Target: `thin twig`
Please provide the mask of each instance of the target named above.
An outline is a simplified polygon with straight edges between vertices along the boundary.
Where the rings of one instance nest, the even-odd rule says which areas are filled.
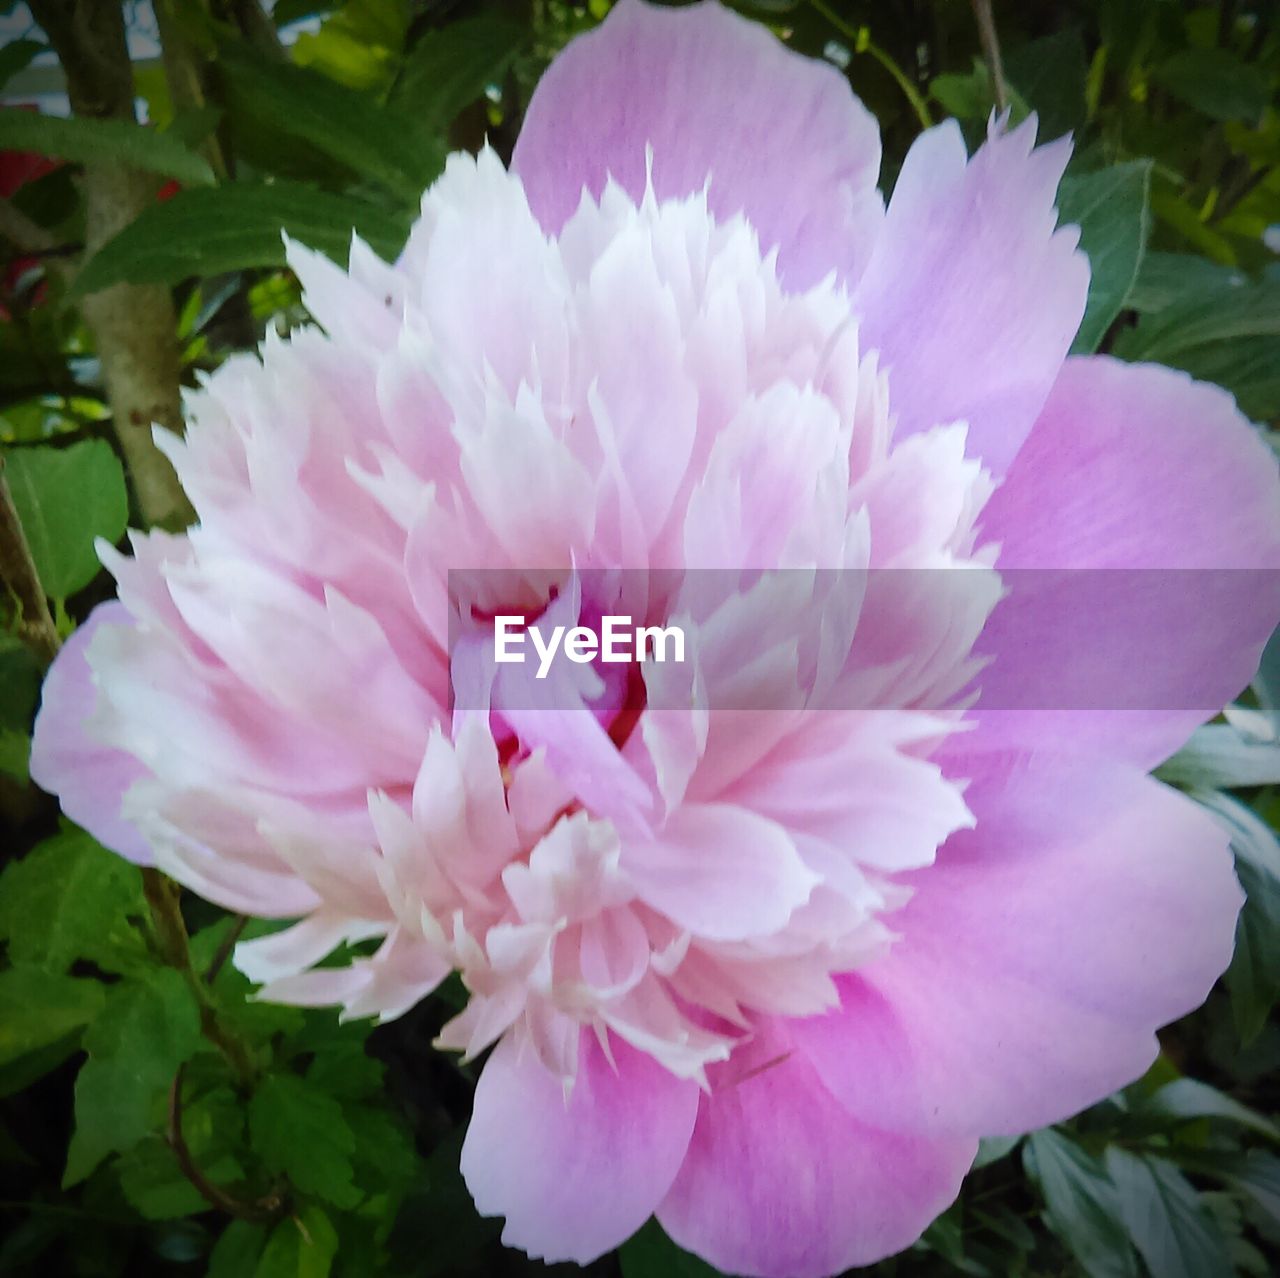
[[[16,598],[20,612],[18,634],[44,667],[49,665],[57,654],[61,641],[4,473],[4,459],[0,456],[0,576]]]
[[[978,27],[981,44],[992,82],[993,94],[998,111],[1003,114],[1008,106],[1008,90],[1004,75],[1001,53],[990,0],[972,0],[972,6]]]
[[[249,921],[245,915],[238,915],[215,953],[204,975],[205,984],[212,984],[229,957]]]
[[[933,125],[926,102],[915,85],[892,57],[871,40],[867,28],[855,28],[839,16],[822,0],[810,0],[811,6],[851,43],[853,53],[867,52],[892,76],[907,99],[922,128],[927,130]]]
[[[275,1188],[261,1198],[251,1202],[243,1201],[212,1182],[206,1177],[191,1153],[182,1131],[182,1088],[184,1077],[184,1068],[180,1066],[170,1087],[166,1139],[176,1158],[183,1175],[210,1205],[230,1216],[249,1221],[268,1222],[279,1218],[283,1213],[286,1201],[284,1192]]]

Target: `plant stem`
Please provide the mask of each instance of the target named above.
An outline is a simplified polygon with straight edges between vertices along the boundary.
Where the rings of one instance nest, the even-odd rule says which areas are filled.
[[[4,459],[0,456],[0,577],[14,594],[20,610],[18,634],[43,666],[50,665],[62,644],[44,591],[4,473]]]
[[[139,509],[145,521],[177,528],[188,522],[193,515],[171,466],[151,437],[153,423],[178,432],[182,427],[179,381],[181,367],[174,310],[169,290],[157,285],[118,284],[85,297],[80,308],[95,340],[117,437],[129,469]],[[122,9],[118,0],[30,0],[33,14],[53,45],[66,76],[73,113],[84,118],[136,121],[132,69],[126,45]],[[87,257],[153,204],[156,186],[152,177],[113,160],[85,164],[83,184]]]
[[[265,1223],[276,1219],[283,1214],[287,1198],[282,1190],[274,1189],[257,1201],[245,1202],[208,1180],[187,1146],[182,1128],[182,1090],[184,1078],[184,1068],[180,1066],[170,1087],[166,1140],[173,1152],[185,1177],[212,1207],[236,1218]]]
[[[972,6],[977,23],[981,45],[991,78],[993,94],[998,111],[1003,114],[1008,106],[1008,91],[1003,68],[1001,53],[990,0],[972,0]]]
[[[887,52],[871,41],[867,28],[855,28],[839,16],[822,0],[810,0],[811,6],[852,43],[854,53],[866,52],[871,55],[892,77],[905,95],[923,130],[932,127],[932,122],[926,102],[918,89],[898,64]]]
[[[221,1052],[234,1072],[240,1085],[247,1090],[258,1073],[247,1045],[223,1024],[211,999],[208,987],[193,967],[186,926],[181,914],[179,885],[155,868],[142,868],[144,894],[150,910],[157,945],[166,963],[183,975],[199,1007],[202,1033],[207,1040]]]

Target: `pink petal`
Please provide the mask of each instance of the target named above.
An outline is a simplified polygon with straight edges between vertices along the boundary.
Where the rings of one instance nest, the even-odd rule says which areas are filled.
[[[676,10],[622,0],[601,28],[572,42],[546,72],[529,106],[512,163],[546,229],[556,233],[578,206],[584,189],[598,199],[610,175],[638,201],[646,188],[646,148],[652,148],[652,182],[659,199],[683,197],[702,190],[710,178],[709,207],[722,220],[742,211],[758,233],[764,250],[778,246],[780,270],[791,288],[806,288],[833,271],[850,283],[859,276],[883,214],[875,185],[881,157],[877,124],[832,66],[788,52],[767,30],[711,2]]]
[[[856,1120],[840,1106],[802,1055],[795,1053],[775,1022],[724,1064],[711,1067],[711,1096],[704,1095],[684,1165],[656,1214],[671,1238],[727,1273],[777,1278],[823,1278],[852,1266],[869,1264],[909,1246],[956,1195],[976,1149],[976,1140],[964,1137],[928,1139],[892,1133]]]
[[[795,1038],[833,1093],[859,1118],[917,1132],[1019,1133],[1063,1119],[1138,1077],[1157,1054],[1155,1030],[1199,1005],[1230,960],[1240,896],[1224,831],[1200,808],[1174,791],[1116,764],[1044,758],[1027,763],[1003,761],[967,793],[978,827],[954,835],[929,869],[904,877],[916,895],[891,921],[900,938],[881,961],[840,982],[843,1010],[794,1025]]]
[[[891,198],[882,232],[853,300],[862,316],[861,345],[880,351],[880,365],[889,373],[890,401],[900,436],[961,420],[968,422],[970,451],[994,474],[1003,473],[1035,421],[1082,318],[1090,278],[1086,258],[1075,251],[1078,235],[1074,229],[1056,232],[1055,191],[1071,150],[1067,139],[1032,151],[1036,123],[1031,119],[1010,134],[993,134],[968,162],[958,126],[952,120],[920,136],[909,151]]]
[[[121,816],[121,802],[126,791],[149,773],[134,756],[96,744],[85,732],[85,724],[94,709],[97,693],[84,653],[100,625],[133,625],[124,607],[115,601],[98,606],[68,640],[45,678],[41,707],[34,726],[30,764],[31,778],[43,789],[58,796],[63,812],[105,846],[137,864],[153,864],[152,849],[134,825]]]
[[[976,648],[997,660],[982,676],[978,734],[952,744],[957,753],[1010,746],[1097,750],[1150,767],[1166,757],[1248,682],[1280,613],[1280,499],[1276,461],[1224,391],[1165,368],[1092,357],[1068,361],[1026,446],[982,515],[983,536],[1002,545],[998,564],[1011,596],[995,610]]]
[[[577,1077],[567,1101],[560,1080],[541,1065],[531,1045],[520,1046],[512,1033],[502,1039],[485,1066],[476,1091],[473,1115],[462,1151],[462,1174],[481,1214],[506,1216],[502,1242],[549,1261],[568,1260],[586,1263],[621,1243],[645,1222],[672,1183],[685,1152],[698,1107],[698,1086],[678,1079],[616,1037],[609,1039],[615,1070],[590,1031],[581,1032]]]
[[[652,841],[638,836],[624,841],[621,869],[643,901],[695,935],[716,940],[739,940],[778,931],[807,899],[819,880],[806,866],[783,827],[743,808],[727,804],[687,803],[679,808]]]

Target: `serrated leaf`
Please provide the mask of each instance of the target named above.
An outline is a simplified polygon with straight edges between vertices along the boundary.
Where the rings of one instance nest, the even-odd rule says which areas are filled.
[[[1086,311],[1072,349],[1075,354],[1094,352],[1124,305],[1138,274],[1150,228],[1149,206],[1150,162],[1144,160],[1111,166],[1093,173],[1064,177],[1058,192],[1059,223],[1080,226],[1080,246],[1089,258],[1091,279]]]
[[[93,545],[99,536],[112,543],[121,538],[128,520],[128,500],[123,468],[108,444],[100,440],[83,440],[66,448],[28,447],[9,449],[5,459],[5,474],[34,562],[47,595],[64,600],[93,580],[102,569]]]
[[[170,1220],[200,1213],[208,1209],[208,1204],[184,1173],[171,1147],[160,1135],[150,1135],[124,1153],[115,1164],[115,1172],[125,1196],[143,1218],[149,1220]],[[238,1163],[227,1154],[215,1161],[199,1160],[202,1174],[214,1184],[223,1183],[240,1178],[243,1173]]]
[[[320,1197],[340,1207],[350,1208],[359,1201],[360,1193],[353,1183],[352,1155],[355,1149],[355,1138],[339,1103],[293,1074],[276,1074],[267,1078],[254,1094],[249,1107],[249,1127],[252,1146],[269,1170],[286,1175],[300,1191]]]
[[[422,121],[425,127],[442,133],[461,110],[482,95],[489,84],[499,80],[528,39],[524,26],[490,14],[450,23],[425,34],[408,54],[391,96],[392,103],[404,113]]]
[[[23,151],[79,163],[112,162],[171,178],[190,185],[211,185],[216,179],[206,159],[187,148],[178,138],[168,133],[124,121],[52,116],[17,110],[0,111],[0,149]]]
[[[444,146],[427,138],[418,120],[382,106],[372,96],[340,85],[317,72],[266,55],[246,44],[228,41],[221,47],[217,65],[232,89],[256,114],[270,118],[278,132],[303,140],[327,156],[414,203],[444,165]]]
[[[0,1064],[6,1064],[28,1054],[64,1041],[74,1045],[73,1033],[94,1020],[102,1009],[105,999],[103,986],[96,981],[76,978],[25,965],[18,965],[0,972]]]
[[[1269,1119],[1205,1083],[1191,1078],[1180,1078],[1163,1086],[1139,1106],[1137,1113],[1179,1120],[1206,1118],[1218,1119],[1249,1128],[1274,1140],[1280,1138],[1280,1128]]]
[[[151,970],[144,979],[129,980],[112,988],[104,1010],[85,1033],[84,1045],[90,1055],[75,1081],[75,1124],[63,1180],[64,1187],[80,1182],[110,1153],[130,1149],[157,1127],[165,1108],[165,1099],[177,1069],[198,1050],[201,1042],[199,1013],[191,991],[180,974],[168,968]]]
[[[1024,1158],[1029,1174],[1038,1182],[1046,1203],[1048,1223],[1055,1233],[1072,1252],[1090,1278],[1137,1278],[1138,1267],[1121,1214],[1115,1188],[1105,1168],[1073,1141],[1050,1128],[1030,1135],[1024,1147]]]
[[[307,1205],[297,1215],[278,1222],[271,1234],[254,1271],[254,1278],[327,1278],[337,1253],[338,1241],[333,1225],[322,1211],[313,1205]]]
[[[0,939],[7,940],[11,960],[62,972],[76,959],[87,959],[112,972],[127,972],[146,962],[145,944],[129,918],[143,916],[146,910],[138,868],[103,848],[84,831],[69,829],[39,844],[22,859],[9,864],[0,877]]]
[[[1199,1196],[1174,1165],[1162,1159],[1135,1155],[1111,1145],[1106,1152],[1106,1167],[1116,1188],[1117,1202],[1127,1230],[1150,1272],[1164,1278],[1203,1278],[1207,1276],[1232,1273],[1229,1249],[1211,1214],[1199,1203]]]
[[[408,231],[408,218],[399,219],[363,200],[326,193],[298,183],[278,181],[270,184],[236,182],[215,189],[182,191],[169,200],[148,209],[89,259],[77,279],[73,293],[90,293],[119,282],[175,284],[191,276],[208,276],[247,268],[285,265],[282,232],[345,264],[353,230],[387,259],[396,256]]]

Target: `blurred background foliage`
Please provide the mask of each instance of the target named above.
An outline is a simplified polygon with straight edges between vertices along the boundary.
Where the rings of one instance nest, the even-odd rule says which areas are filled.
[[[353,228],[381,254],[393,255],[447,150],[491,144],[508,158],[533,86],[555,51],[605,16],[609,0],[167,0],[38,0],[0,7],[0,451],[45,598],[0,594],[0,946],[0,1274],[278,1278],[520,1274],[545,1268],[500,1247],[498,1223],[477,1217],[456,1169],[476,1072],[429,1048],[464,992],[454,984],[386,1027],[249,1001],[249,985],[226,961],[234,940],[258,930],[105,853],[27,782],[26,765],[41,668],[51,649],[111,588],[92,551],[95,536],[119,542],[127,524],[180,526],[190,513],[146,431],[151,420],[179,427],[178,391],[237,351],[306,320],[296,281],[283,265],[281,230],[342,260]],[[995,50],[966,0],[753,0],[740,6],[796,48],[840,67],[882,123],[887,190],[910,143],[925,125],[955,115],[975,145],[994,107],[1038,113],[1042,138],[1073,131],[1077,149],[1059,195],[1063,220],[1079,222],[1095,278],[1078,348],[1171,364],[1226,386],[1272,439],[1280,410],[1280,10],[1267,0],[1043,0],[995,4]],[[1228,825],[1247,898],[1231,969],[1202,1010],[1163,1033],[1161,1057],[1146,1077],[1067,1125],[985,1145],[959,1200],[912,1250],[876,1268],[886,1277],[940,1274],[1200,1278],[1280,1272],[1280,1023],[1280,647],[1273,641],[1254,688],[1162,770]],[[676,1249],[653,1223],[590,1272],[627,1278],[687,1278],[712,1271]]]

